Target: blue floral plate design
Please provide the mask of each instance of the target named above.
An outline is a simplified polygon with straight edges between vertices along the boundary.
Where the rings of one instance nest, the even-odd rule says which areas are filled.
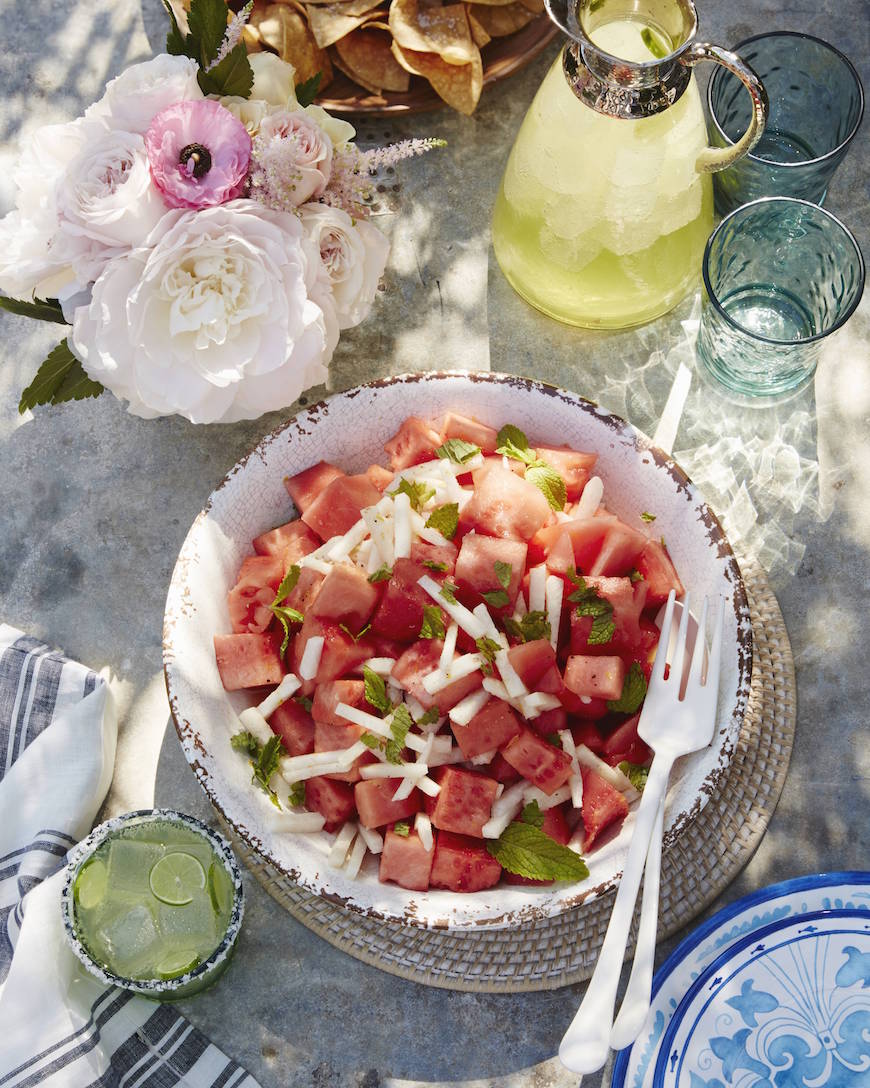
[[[611,1079],[611,1088],[652,1088],[662,1043],[678,1008],[695,982],[730,949],[751,941],[754,935],[771,926],[821,912],[851,912],[870,921],[870,872],[836,872],[796,878],[758,890],[727,906],[696,929],[680,944],[657,972],[653,984],[653,998],[646,1024],[634,1045],[616,1054]],[[740,1068],[732,1081],[718,1077],[724,1085],[739,1084],[740,1088],[791,1088],[792,1084],[810,1088],[810,1083],[785,1079],[768,1080],[748,1075],[750,1071]],[[860,1071],[843,1083],[855,1088],[870,1088],[870,1071]],[[698,1083],[686,1077],[685,1088],[702,1088],[705,1084],[703,1077]],[[868,988],[856,987],[870,1007],[870,984]]]

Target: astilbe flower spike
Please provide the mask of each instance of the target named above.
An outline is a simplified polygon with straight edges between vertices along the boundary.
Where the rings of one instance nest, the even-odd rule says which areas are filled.
[[[218,53],[212,62],[207,66],[206,71],[210,71],[223,61],[228,54],[234,49],[241,39],[242,33],[252,11],[254,0],[248,0],[244,7],[233,17],[228,26]]]
[[[412,138],[394,144],[362,151],[351,143],[335,151],[329,185],[321,198],[322,202],[342,209],[354,218],[367,218],[370,214],[369,206],[372,196],[372,178],[378,171],[394,166],[403,160],[423,154],[437,147],[446,146],[446,141],[433,138]]]

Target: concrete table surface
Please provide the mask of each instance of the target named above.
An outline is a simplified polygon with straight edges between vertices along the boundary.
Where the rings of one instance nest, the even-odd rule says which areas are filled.
[[[104,814],[160,804],[212,819],[210,807],[185,763],[168,718],[161,668],[161,623],[167,585],[181,540],[209,493],[233,463],[292,410],[232,426],[195,427],[177,418],[147,422],[128,416],[111,396],[19,417],[16,403],[58,331],[5,314],[0,319],[0,617],[96,668],[109,667],[121,714],[116,773]],[[814,871],[867,867],[870,761],[865,718],[870,701],[868,590],[870,435],[870,315],[866,302],[827,353],[813,389],[783,408],[747,412],[734,409],[696,379],[675,448],[700,451],[726,434],[745,444],[760,435],[799,432],[802,465],[816,466],[823,501],[793,503],[781,546],[799,549],[770,567],[798,666],[799,723],[791,769],[776,813],[757,853],[712,909],[772,881]],[[403,210],[378,220],[394,242],[385,288],[368,323],[344,336],[331,370],[336,390],[385,374],[453,366],[497,369],[541,377],[591,396],[651,433],[663,407],[675,365],[668,353],[692,311],[691,299],[654,324],[624,333],[592,333],[562,327],[527,307],[507,286],[489,250],[489,211],[508,152],[525,110],[557,49],[554,45],[523,72],[487,90],[473,118],[447,111],[397,120],[360,120],[360,140],[386,142],[414,134],[444,137],[448,148],[407,164],[383,198]],[[521,1088],[565,1088],[578,1082],[553,1057],[583,988],[514,996],[465,995],[410,984],[357,962],[308,933],[248,878],[248,914],[236,961],[220,985],[182,1006],[187,1015],[266,1086],[338,1088],[454,1083]],[[39,125],[73,118],[98,96],[106,79],[162,47],[164,24],[158,0],[6,0],[3,7],[6,48],[0,57],[0,211],[12,203],[11,173],[18,137]],[[782,0],[709,0],[700,10],[702,37],[726,45],[766,29],[799,29],[829,40],[851,57],[870,86],[870,27],[865,0],[795,5]],[[866,253],[870,227],[870,162],[866,122],[830,189],[827,205],[853,229]]]

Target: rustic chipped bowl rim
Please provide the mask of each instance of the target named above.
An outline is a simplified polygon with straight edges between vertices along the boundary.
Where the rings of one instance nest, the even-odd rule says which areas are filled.
[[[697,816],[728,771],[748,701],[752,663],[752,633],[748,600],[739,567],[721,524],[681,467],[634,426],[576,393],[539,380],[504,373],[454,370],[396,375],[354,387],[303,408],[271,431],[226,474],[194,521],[179,554],[169,587],[164,622],[164,673],[172,719],[188,763],[214,806],[232,830],[256,853],[288,879],[334,903],[384,922],[431,928],[461,929],[516,926],[562,913],[615,888],[621,876],[621,865],[596,882],[596,870],[581,886],[556,884],[548,888],[499,887],[493,890],[498,906],[483,893],[409,892],[392,884],[378,884],[376,874],[353,883],[325,866],[325,854],[319,870],[302,845],[302,861],[289,863],[278,855],[277,834],[267,826],[271,806],[263,794],[255,819],[241,818],[239,808],[248,806],[255,787],[247,786],[243,794],[228,792],[213,772],[240,758],[226,743],[224,752],[212,752],[191,720],[202,685],[184,676],[184,629],[196,615],[196,573],[202,563],[198,550],[208,531],[223,532],[215,512],[229,493],[244,487],[246,472],[268,468],[270,456],[281,461],[269,470],[279,480],[320,458],[305,454],[306,440],[334,407],[365,398],[371,406],[380,390],[396,391],[404,403],[402,416],[393,417],[394,429],[407,414],[438,414],[445,409],[427,409],[424,387],[434,388],[433,397],[438,397],[440,383],[493,393],[486,403],[495,420],[511,409],[497,404],[499,389],[541,409],[551,397],[587,417],[581,421],[613,438],[609,446],[636,457],[639,471],[668,476],[670,502],[686,501],[686,516],[694,514],[705,537],[704,555],[727,597],[726,614],[734,625],[732,642],[726,641],[726,656],[733,651],[733,658],[723,663],[723,686],[728,666],[735,685],[728,706],[720,710],[717,734],[710,748],[688,759],[700,761],[712,752],[713,765],[694,787],[690,803],[684,800],[676,814],[669,802],[664,841],[666,849]],[[366,436],[329,454],[341,464],[372,445]],[[633,812],[615,840],[624,858],[627,828],[633,825]],[[231,716],[233,699],[221,690],[219,696]],[[546,434],[546,421],[541,419],[532,434]],[[287,464],[293,452],[302,453],[297,463]],[[230,585],[223,585],[216,592],[223,598]],[[559,445],[566,437],[552,437],[547,440]],[[294,845],[307,836],[290,836]],[[499,905],[503,897],[512,905]]]

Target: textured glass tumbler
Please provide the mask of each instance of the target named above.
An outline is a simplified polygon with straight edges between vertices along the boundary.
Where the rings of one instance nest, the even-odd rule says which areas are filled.
[[[863,291],[865,271],[861,252],[852,234],[831,213],[809,202],[777,197],[761,199],[740,207],[722,220],[707,242],[702,265],[704,292],[697,348],[700,364],[713,378],[743,399],[773,397],[796,391],[809,382],[814,373],[824,338],[844,324],[858,305]]]
[[[778,32],[752,37],[736,45],[733,50],[754,69],[764,84],[769,100],[769,115],[762,138],[752,151],[731,167],[714,175],[716,211],[723,215],[743,204],[763,196],[782,195],[822,203],[831,179],[861,123],[864,106],[863,86],[852,63],[838,50],[818,38],[791,32]],[[724,68],[718,68],[707,88],[710,142],[719,147],[735,143],[746,129],[750,107],[742,83]]]

